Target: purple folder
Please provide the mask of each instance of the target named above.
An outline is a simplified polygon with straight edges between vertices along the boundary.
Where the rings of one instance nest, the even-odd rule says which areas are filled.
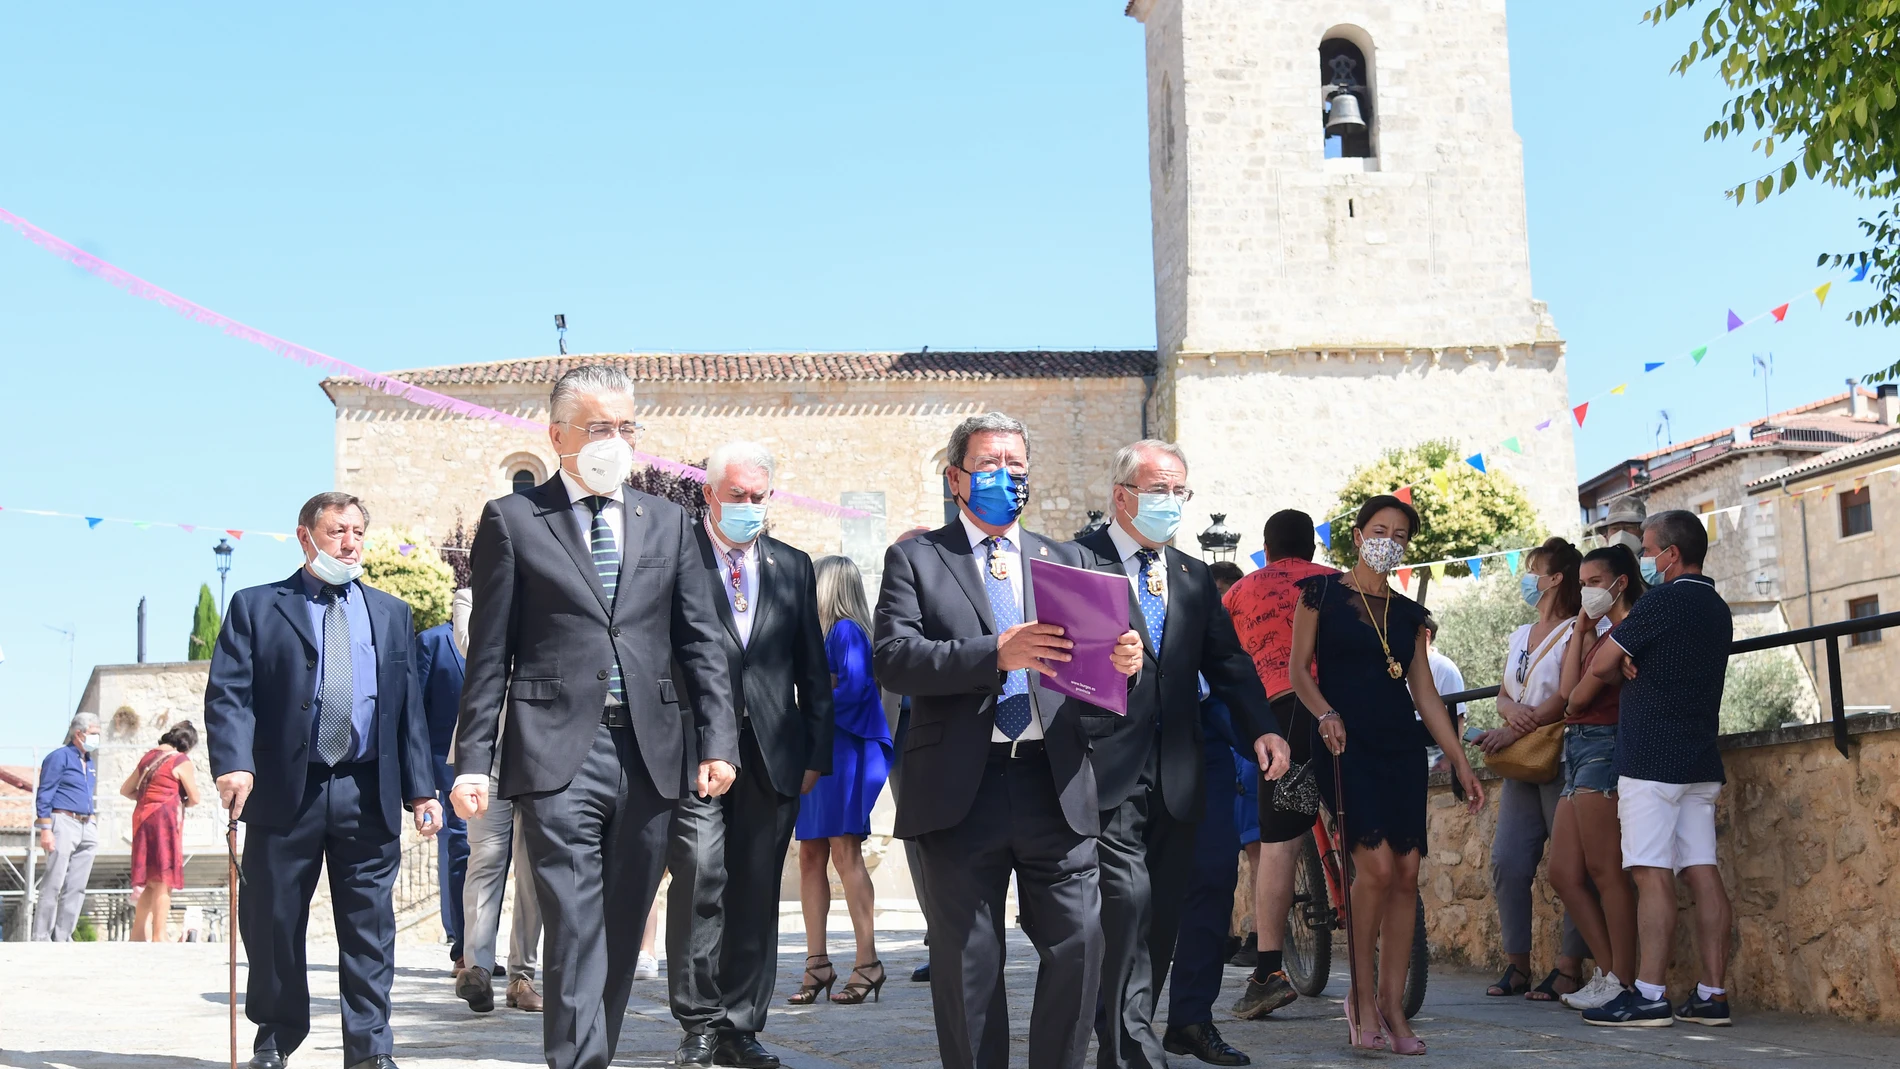
[[[1074,645],[1069,662],[1054,665],[1056,675],[1041,677],[1040,685],[1125,716],[1127,709],[1127,677],[1114,668],[1109,655],[1120,636],[1129,630],[1130,583],[1126,575],[1070,567],[1039,560],[1032,562],[1029,572],[1037,622],[1060,626]]]

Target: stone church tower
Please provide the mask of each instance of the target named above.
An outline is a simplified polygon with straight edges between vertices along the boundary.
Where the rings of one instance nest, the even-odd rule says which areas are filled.
[[[1200,531],[1210,512],[1225,512],[1250,553],[1270,512],[1298,506],[1323,521],[1350,471],[1391,448],[1450,437],[1520,483],[1554,532],[1576,527],[1574,454],[1561,341],[1530,280],[1520,140],[1513,129],[1504,0],[1131,0],[1127,13],[1145,24],[1158,351],[1150,426],[1187,449],[1197,493],[1183,530]],[[1352,109],[1362,121],[1328,128]],[[1523,454],[1498,448],[1515,435]]]

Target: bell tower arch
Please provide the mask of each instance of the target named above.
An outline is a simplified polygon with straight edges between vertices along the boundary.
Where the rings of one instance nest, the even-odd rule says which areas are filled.
[[[1531,287],[1520,140],[1512,127],[1506,12],[1498,0],[1132,0],[1126,11],[1144,25],[1150,109],[1151,194],[1159,365],[1153,416],[1157,428],[1187,448],[1197,492],[1183,529],[1198,531],[1211,511],[1224,511],[1250,547],[1270,511],[1293,506],[1323,516],[1349,472],[1388,449],[1449,436],[1476,453],[1515,437],[1522,448],[1495,465],[1524,486],[1548,526],[1561,532],[1575,526],[1573,440],[1567,410],[1563,341]]]

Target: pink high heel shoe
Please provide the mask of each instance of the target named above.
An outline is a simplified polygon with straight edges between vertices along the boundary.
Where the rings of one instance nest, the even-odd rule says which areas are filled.
[[[1360,1050],[1382,1052],[1387,1050],[1384,1031],[1373,1032],[1369,1036],[1363,1033],[1357,1021],[1355,999],[1350,992],[1346,1004],[1346,1014],[1349,1030],[1349,1043],[1352,1048]]]
[[[1427,1054],[1426,1042],[1416,1036],[1400,1037],[1393,1034],[1388,1020],[1381,1009],[1379,1013],[1380,1025],[1378,1037],[1387,1043],[1394,1054],[1415,1056]]]

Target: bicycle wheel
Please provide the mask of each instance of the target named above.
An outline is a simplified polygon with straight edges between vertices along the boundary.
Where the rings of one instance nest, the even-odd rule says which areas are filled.
[[[1428,980],[1429,964],[1422,894],[1418,897],[1415,915],[1415,927],[1403,999],[1403,1011],[1408,1020],[1417,1014],[1424,1002]]]
[[[1312,997],[1321,994],[1328,984],[1332,959],[1333,932],[1337,925],[1335,909],[1329,898],[1324,869],[1312,833],[1308,832],[1302,840],[1302,849],[1296,861],[1293,899],[1286,921],[1283,966],[1292,985],[1301,995]]]

